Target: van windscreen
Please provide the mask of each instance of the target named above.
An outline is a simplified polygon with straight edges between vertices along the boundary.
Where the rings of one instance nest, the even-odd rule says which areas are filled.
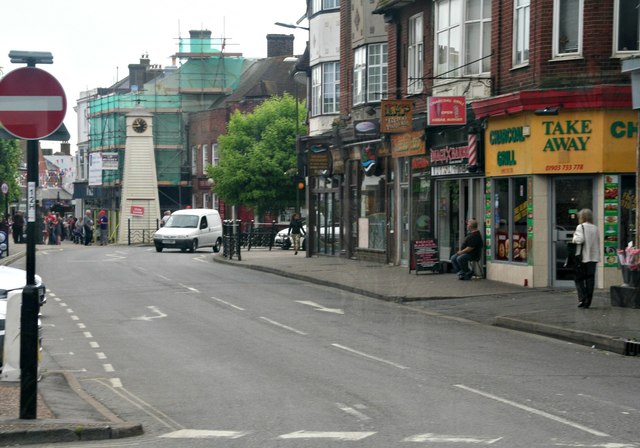
[[[198,222],[198,216],[194,215],[172,215],[169,219],[164,227],[167,228],[197,228]]]

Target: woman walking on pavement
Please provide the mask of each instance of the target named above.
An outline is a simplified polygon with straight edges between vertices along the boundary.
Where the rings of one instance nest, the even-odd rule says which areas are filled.
[[[294,252],[294,255],[297,255],[299,249],[300,243],[300,235],[305,233],[303,227],[303,223],[299,213],[294,213],[292,216],[288,232],[288,235],[292,235]]]
[[[592,302],[595,280],[596,265],[600,260],[600,237],[598,228],[593,223],[593,212],[589,209],[582,209],[578,213],[579,224],[576,229],[573,236],[572,242],[580,246],[576,253],[581,256],[581,261],[576,263],[575,270],[575,282],[578,295],[578,307],[583,308],[589,308]]]

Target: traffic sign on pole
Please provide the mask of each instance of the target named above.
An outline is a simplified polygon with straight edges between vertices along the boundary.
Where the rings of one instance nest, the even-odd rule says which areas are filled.
[[[6,131],[18,138],[28,140],[37,140],[48,136],[56,131],[63,122],[67,106],[66,97],[63,89],[58,80],[46,71],[33,67],[23,67],[7,74],[0,82],[0,120]]]

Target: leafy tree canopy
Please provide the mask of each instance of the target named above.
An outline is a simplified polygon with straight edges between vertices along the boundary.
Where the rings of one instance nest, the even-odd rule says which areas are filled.
[[[10,140],[0,139],[0,183],[6,183],[9,187],[9,202],[15,201],[19,199],[21,194],[19,183],[19,168],[21,157],[21,149],[17,140]],[[0,209],[0,214],[3,214],[5,209],[5,195],[0,194],[0,203],[2,206]]]
[[[306,134],[306,128],[303,123],[305,115],[305,107],[301,103],[296,109],[296,99],[288,94],[281,97],[274,97],[264,102],[251,113],[241,113],[236,111],[231,118],[225,135],[221,135],[218,140],[219,160],[217,166],[208,166],[208,175],[214,180],[213,191],[228,204],[244,205],[256,208],[260,214],[267,211],[278,212],[296,203],[296,189],[289,175],[297,168],[296,145],[296,117],[300,136]]]

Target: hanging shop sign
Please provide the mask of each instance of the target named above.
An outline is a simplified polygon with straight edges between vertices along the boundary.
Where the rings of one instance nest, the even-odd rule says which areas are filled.
[[[441,97],[428,97],[428,125],[466,125],[466,98],[463,96],[445,96]]]
[[[424,155],[426,154],[426,148],[425,135],[424,131],[416,131],[400,134],[391,135],[391,154],[393,158],[397,158],[404,157]]]
[[[536,116],[532,113],[517,117],[497,118],[489,121],[487,129],[487,139],[485,149],[485,171],[488,176],[499,176],[529,174],[557,174],[615,172],[631,172],[629,160],[635,160],[636,143],[638,128],[636,114],[631,110],[600,110],[584,112],[562,111],[556,116]]]
[[[378,120],[365,120],[361,121],[356,121],[354,124],[354,138],[365,138],[369,139],[378,138],[380,134],[380,129]]]
[[[329,174],[331,171],[331,153],[326,145],[313,145],[310,149],[307,155],[308,163],[309,175],[314,176],[319,176]]]
[[[383,133],[403,133],[412,131],[413,121],[413,100],[381,100],[380,125],[380,131]]]
[[[449,176],[454,175],[469,174],[468,170],[469,162],[469,145],[461,145],[459,146],[448,146],[437,148],[431,148],[430,153],[431,176]]]

